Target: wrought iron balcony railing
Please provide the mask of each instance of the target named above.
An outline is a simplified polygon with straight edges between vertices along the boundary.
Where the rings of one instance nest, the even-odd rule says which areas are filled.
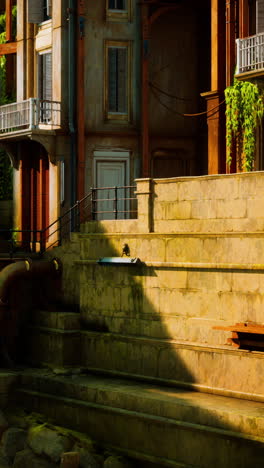
[[[61,125],[61,102],[41,100],[34,98],[30,98],[30,99],[23,101],[0,106],[0,134],[14,132],[21,130],[48,129],[59,128]]]
[[[260,33],[246,38],[236,40],[237,48],[237,74],[240,74],[252,71],[256,71],[264,69],[264,33]]]

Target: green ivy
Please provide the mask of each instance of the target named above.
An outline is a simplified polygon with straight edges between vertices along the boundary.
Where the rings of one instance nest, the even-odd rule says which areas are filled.
[[[256,143],[256,129],[260,122],[264,114],[264,109],[263,94],[255,84],[245,81],[239,81],[234,78],[234,85],[225,89],[226,113],[226,131],[227,153],[226,161],[229,167],[232,161],[232,148],[235,141],[237,147],[240,148],[243,156],[243,169],[246,171],[252,171],[254,166]]]

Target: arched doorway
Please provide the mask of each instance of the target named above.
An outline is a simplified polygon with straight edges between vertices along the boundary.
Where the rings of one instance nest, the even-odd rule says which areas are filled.
[[[47,227],[49,223],[49,161],[47,152],[43,146],[36,142],[25,143],[23,150],[23,155],[21,159],[21,177],[22,229],[22,242],[24,247],[28,247],[30,242],[31,251],[39,250],[41,239],[40,231]]]

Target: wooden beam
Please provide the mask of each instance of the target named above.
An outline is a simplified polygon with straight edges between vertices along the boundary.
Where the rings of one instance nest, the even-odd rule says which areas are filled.
[[[6,40],[7,42],[11,42],[12,40],[12,0],[6,0]]]
[[[235,37],[236,23],[236,17],[235,0],[227,0],[226,3],[226,86],[229,86],[233,84],[233,80],[235,69],[235,60],[236,62],[235,53],[235,43],[236,35]]]
[[[208,174],[216,174],[225,173],[225,108],[223,104],[218,108],[224,98],[225,78],[225,6],[223,0],[211,0],[211,91],[200,94],[206,99],[208,115],[207,114],[208,136]]]
[[[0,44],[0,55],[16,54],[17,50],[17,43],[15,42],[8,42],[10,43]]]
[[[244,38],[248,36],[249,34],[249,11],[248,0],[239,0],[239,38]]]

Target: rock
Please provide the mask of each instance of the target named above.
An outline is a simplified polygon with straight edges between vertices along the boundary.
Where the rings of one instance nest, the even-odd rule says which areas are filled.
[[[64,452],[66,453],[62,454],[61,459],[60,468],[79,468],[80,464],[80,456],[79,452],[75,452],[71,451],[73,452]]]
[[[123,457],[121,456],[109,456],[105,461],[103,467],[104,468],[131,468],[132,466],[130,462]]]
[[[0,411],[0,438],[2,434],[8,427],[8,423],[2,411]]]
[[[45,455],[50,458],[53,462],[57,463],[60,460],[62,453],[70,451],[72,444],[69,438],[62,435],[55,431],[45,427],[45,425],[42,425],[31,428],[28,435],[28,444],[31,449],[38,455]]]
[[[2,455],[0,455],[0,468],[9,468],[11,466],[11,462],[8,459]]]
[[[27,449],[26,449],[22,451],[21,451],[16,454],[13,466],[13,468],[58,468],[56,464],[50,461],[43,459],[42,459],[34,454],[31,450]]]
[[[98,455],[92,453],[88,450],[82,447],[75,444],[73,450],[79,452],[80,456],[80,468],[101,468],[103,464],[101,459],[103,458]]]
[[[89,452],[85,450],[81,450],[80,453],[80,468],[99,468],[103,465],[99,462],[99,457],[90,453]]]
[[[26,431],[22,429],[14,427],[7,429],[2,436],[1,445],[0,450],[1,448],[1,454],[7,459],[11,461],[14,459],[16,452],[23,450],[25,446],[27,435]]]

